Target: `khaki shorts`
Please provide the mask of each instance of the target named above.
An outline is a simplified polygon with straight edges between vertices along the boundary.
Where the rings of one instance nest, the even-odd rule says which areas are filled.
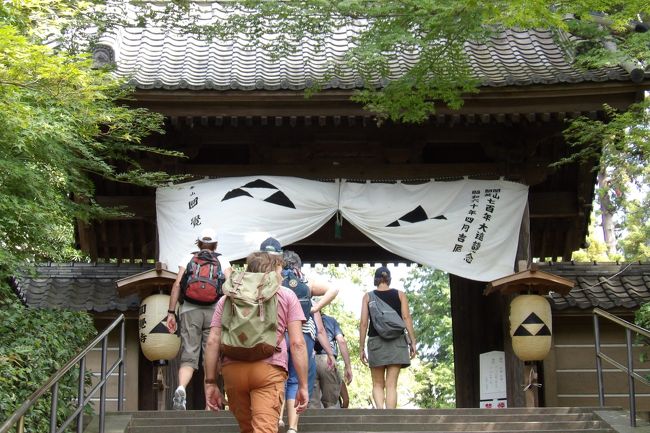
[[[210,326],[214,312],[214,306],[206,307],[197,308],[184,312],[180,314],[180,326],[182,346],[181,358],[180,360],[181,366],[191,366],[194,370],[198,370],[198,366],[201,350],[204,350],[210,331]]]
[[[333,370],[328,369],[327,363],[328,357],[326,354],[316,354],[316,366],[317,372],[316,385],[310,401],[310,407],[316,408],[325,407],[323,408],[338,407],[342,380],[336,365]]]

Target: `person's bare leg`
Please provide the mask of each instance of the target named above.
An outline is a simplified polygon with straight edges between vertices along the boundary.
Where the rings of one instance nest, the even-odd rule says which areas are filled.
[[[178,386],[174,393],[173,402],[173,408],[176,410],[186,410],[186,388],[190,381],[192,377],[194,372],[194,368],[188,365],[184,365],[180,367],[178,375]]]
[[[297,431],[298,425],[299,416],[296,410],[295,405],[295,399],[286,399],[287,419],[287,428],[292,428]]]
[[[372,393],[374,402],[377,409],[385,409],[385,380],[384,376],[385,372],[385,366],[381,366],[379,367],[371,367],[372,389]]]
[[[386,397],[386,401],[385,401],[387,409],[395,409],[397,405],[397,385],[399,374],[401,369],[401,365],[390,365],[386,367],[386,377],[385,381]]]
[[[186,388],[191,380],[195,369],[188,365],[184,365],[180,367],[178,375],[178,382],[179,386],[182,386]]]

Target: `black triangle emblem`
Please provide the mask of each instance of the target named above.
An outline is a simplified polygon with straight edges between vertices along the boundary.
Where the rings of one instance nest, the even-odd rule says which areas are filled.
[[[232,190],[227,193],[226,194],[222,200],[223,201],[236,198],[244,196],[251,197],[252,199],[252,195],[246,191],[239,188]]]
[[[169,334],[169,328],[166,326],[165,321],[166,323],[166,318],[165,318],[152,328],[149,333],[152,334],[161,333],[165,334]]]
[[[551,333],[549,328],[545,325],[534,335],[539,336],[551,336]]]
[[[278,189],[277,187],[263,180],[259,179],[256,180],[252,182],[250,182],[243,186],[243,188],[261,188],[274,189]]]
[[[295,206],[289,198],[281,191],[277,191],[277,192],[270,196],[265,199],[264,201],[274,204],[295,209]]]
[[[533,312],[521,323],[524,324],[544,324],[546,323],[542,320]]]
[[[422,207],[423,206],[419,206],[414,209],[398,219],[411,223],[414,223],[424,221],[428,219],[428,216],[426,212]]]
[[[532,336],[532,335],[527,329],[520,325],[515,331],[513,335],[514,336]]]
[[[397,220],[387,225],[387,227],[399,227],[400,225],[399,220]]]

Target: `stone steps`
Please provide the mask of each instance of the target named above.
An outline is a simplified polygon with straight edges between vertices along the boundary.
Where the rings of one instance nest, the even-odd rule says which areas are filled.
[[[385,410],[361,409],[310,409],[300,416],[299,432],[308,433],[377,433],[382,432],[405,433],[473,433],[484,432],[507,433],[572,433],[576,432],[591,433],[615,433],[614,429],[600,416],[603,410],[621,411],[617,408],[510,408],[497,410],[477,409],[407,409]],[[229,411],[214,412],[202,411],[141,411],[108,413],[106,433],[239,433],[237,421]],[[86,433],[93,433],[93,429],[89,428]],[[285,429],[280,429],[278,433],[284,433]]]

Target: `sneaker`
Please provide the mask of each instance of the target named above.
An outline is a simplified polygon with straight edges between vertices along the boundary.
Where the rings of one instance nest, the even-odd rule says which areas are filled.
[[[180,387],[178,387],[175,392],[174,394],[173,401],[173,409],[176,410],[186,410],[186,393],[184,388]]]

